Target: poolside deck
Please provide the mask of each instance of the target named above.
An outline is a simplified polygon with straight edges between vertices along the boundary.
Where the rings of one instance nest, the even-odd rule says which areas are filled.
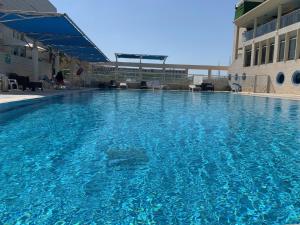
[[[20,91],[0,92],[0,104],[7,103],[22,101],[27,100],[42,98],[46,97],[53,96],[68,94],[87,91],[94,90],[96,89],[94,89],[84,88],[86,89],[67,90],[48,90],[42,91],[30,92],[24,91],[26,92]]]
[[[255,93],[245,92],[241,92],[236,94],[247,96],[263,97],[272,98],[288,100],[291,100],[300,101],[300,95],[290,94],[282,94],[266,93]]]
[[[66,90],[51,90],[32,92],[15,91],[5,92],[0,92],[0,104],[5,103],[15,102],[27,100],[36,99],[51,96],[63,95],[72,93],[88,91],[95,90],[95,88],[84,88],[86,89]],[[233,93],[236,94],[246,96],[264,97],[288,100],[293,100],[300,101],[300,95],[284,94],[280,94],[258,93],[254,93],[242,92],[240,93]]]

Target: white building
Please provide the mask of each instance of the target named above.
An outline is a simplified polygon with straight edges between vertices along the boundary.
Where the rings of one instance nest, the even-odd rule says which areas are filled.
[[[24,35],[1,24],[0,25],[0,73],[5,74],[11,73],[15,73],[32,78],[33,73],[32,46],[28,45],[28,41],[32,43],[29,38]],[[56,8],[47,0],[0,0],[0,10],[16,10],[25,11],[48,12],[57,12]],[[44,75],[51,76],[52,72],[52,63],[49,62],[49,53],[42,48],[39,48],[39,71],[40,75]]]
[[[251,0],[249,1],[242,1],[238,4],[236,9],[234,46],[233,51],[233,62],[229,70],[231,84],[236,83],[242,86],[242,91],[257,92],[284,93],[293,94],[300,94],[300,0],[270,0],[260,1]]]

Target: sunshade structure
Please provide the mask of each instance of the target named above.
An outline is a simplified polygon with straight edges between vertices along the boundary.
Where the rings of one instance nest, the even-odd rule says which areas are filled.
[[[0,22],[10,28],[22,33],[36,41],[40,42],[44,45],[50,47],[82,61],[93,62],[108,62],[109,60],[101,51],[77,26],[66,14],[52,13],[23,12],[19,11],[0,11]]]
[[[121,53],[117,53],[115,54],[117,59],[123,58],[124,59],[137,59],[144,60],[142,59],[151,60],[155,60],[166,61],[166,60],[168,56],[158,55],[151,55],[135,54],[129,54]]]

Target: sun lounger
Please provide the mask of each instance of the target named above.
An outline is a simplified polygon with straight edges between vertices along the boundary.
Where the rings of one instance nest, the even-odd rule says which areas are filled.
[[[128,87],[127,83],[123,82],[121,83],[120,84],[120,88],[123,89],[127,89]]]
[[[147,82],[145,81],[141,81],[140,85],[140,89],[148,89]]]

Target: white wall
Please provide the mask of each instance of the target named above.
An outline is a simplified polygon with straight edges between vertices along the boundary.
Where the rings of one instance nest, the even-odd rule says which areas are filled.
[[[17,10],[28,11],[47,12],[57,12],[57,9],[51,4],[49,0],[0,0],[0,9],[9,10]]]

